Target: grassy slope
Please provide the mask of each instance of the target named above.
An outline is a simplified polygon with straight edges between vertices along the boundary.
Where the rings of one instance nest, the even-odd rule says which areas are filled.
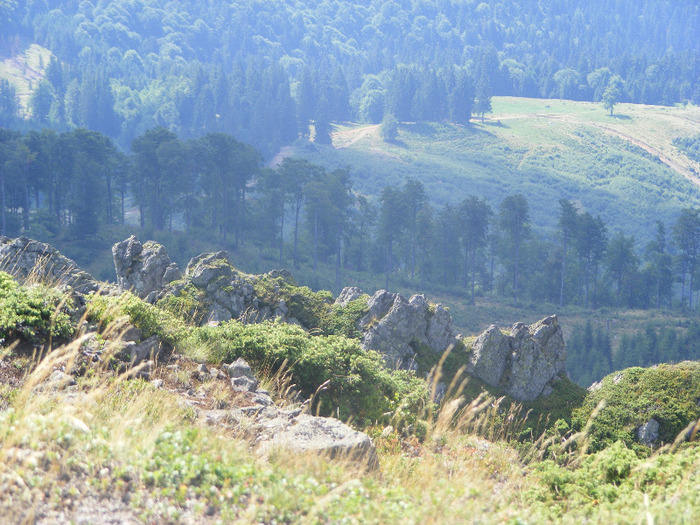
[[[116,377],[107,365],[80,359],[82,339],[50,355],[32,371],[28,358],[0,346],[1,379],[6,379],[8,370],[25,369],[22,387],[2,386],[0,396],[0,431],[0,513],[7,523],[87,521],[98,523],[116,519],[150,523],[579,523],[696,523],[700,512],[700,449],[695,442],[636,454],[630,432],[651,415],[662,421],[662,439],[668,443],[698,411],[696,402],[700,375],[697,363],[653,369],[630,369],[608,377],[583,405],[578,431],[602,397],[610,403],[591,427],[571,437],[564,422],[534,444],[517,441],[522,425],[515,412],[500,410],[498,402],[473,403],[455,415],[449,403],[425,429],[425,440],[380,426],[370,428],[379,455],[380,471],[367,472],[351,462],[328,462],[317,455],[277,452],[266,458],[253,455],[244,436],[230,429],[203,424],[190,402],[196,388],[199,409],[204,401],[236,407],[241,400],[214,379],[193,374],[196,364],[183,357],[174,368],[162,361],[155,372],[167,388]],[[77,375],[76,386],[48,388],[44,382],[54,369],[63,369]],[[586,454],[583,444],[593,445]],[[615,439],[628,440],[628,447]]]
[[[700,107],[675,108],[622,104],[616,106],[616,117],[609,117],[598,103],[498,97],[493,101],[494,111],[484,123],[477,121],[466,127],[439,123],[401,124],[399,142],[390,144],[380,141],[379,126],[343,125],[336,130],[333,147],[297,146],[292,153],[328,166],[352,165],[357,190],[367,194],[377,194],[382,186],[399,184],[408,177],[420,178],[435,203],[458,202],[472,193],[484,197],[496,208],[506,194],[521,193],[528,197],[533,225],[538,229],[554,227],[558,210],[558,200],[563,197],[577,201],[582,208],[601,215],[611,229],[635,234],[638,240],[649,239],[656,219],[671,223],[681,207],[700,205],[699,167],[670,144],[673,137],[700,134]]]
[[[6,79],[16,88],[22,111],[28,111],[28,103],[30,95],[44,75],[45,70],[49,64],[52,53],[47,49],[36,44],[27,45],[19,44],[17,49],[13,49],[14,53],[9,53],[10,57],[5,55],[6,50],[0,51],[0,79]]]

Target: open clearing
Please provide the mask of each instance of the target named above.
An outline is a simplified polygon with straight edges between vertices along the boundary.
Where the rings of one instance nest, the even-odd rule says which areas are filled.
[[[400,123],[398,141],[387,143],[381,139],[379,125],[343,123],[335,127],[332,146],[305,147],[305,143],[298,143],[284,153],[302,157],[331,169],[351,166],[355,190],[366,195],[378,195],[385,185],[400,185],[409,178],[420,179],[434,204],[457,203],[471,195],[485,198],[496,211],[505,195],[521,193],[529,200],[532,226],[542,232],[555,230],[560,198],[572,199],[582,209],[602,217],[611,234],[618,230],[635,236],[641,249],[654,233],[656,219],[670,225],[684,206],[700,206],[700,164],[688,158],[673,145],[673,138],[700,135],[700,107],[669,107],[617,104],[612,118],[600,103],[506,97],[494,97],[493,110],[482,123],[478,118],[465,126],[442,122]]]

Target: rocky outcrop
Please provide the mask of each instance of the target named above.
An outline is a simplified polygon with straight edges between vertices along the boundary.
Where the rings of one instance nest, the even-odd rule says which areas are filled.
[[[338,296],[335,301],[334,304],[341,307],[345,307],[351,302],[358,299],[364,295],[363,291],[357,287],[345,287]]]
[[[362,344],[364,348],[378,351],[382,355],[389,366],[400,368],[414,368],[413,358],[417,351],[425,349],[436,354],[441,354],[451,345],[457,345],[459,341],[453,330],[451,317],[442,305],[430,305],[424,295],[414,295],[408,300],[402,295],[380,290],[368,300],[368,313],[358,322],[358,328],[362,334]],[[340,297],[356,297],[356,293],[351,293],[344,290]]]
[[[180,272],[176,264],[171,261],[165,248],[161,245],[152,241],[143,244],[133,235],[126,240],[116,244],[112,248],[118,285],[121,290],[130,291],[148,302],[155,302],[158,295],[166,284],[181,277]]]
[[[235,269],[225,251],[203,254],[191,259],[182,277],[163,246],[150,242],[142,244],[133,236],[113,247],[119,286],[123,289],[131,289],[139,296],[153,302],[168,295],[193,294],[201,306],[203,324],[216,324],[233,319],[251,323],[273,318],[295,322],[287,317],[288,309],[279,292],[284,283],[294,283],[290,273],[285,271],[274,271],[262,276],[249,275]],[[518,322],[506,333],[492,325],[472,343],[466,358],[467,372],[490,385],[500,388],[517,400],[531,400],[550,391],[552,382],[565,374],[565,347],[562,332],[554,315],[530,326]],[[448,310],[441,305],[429,303],[424,295],[413,295],[410,299],[381,289],[367,299],[366,314],[357,322],[362,348],[379,352],[391,368],[417,369],[417,356],[431,361],[449,348],[463,348],[461,337],[455,333]],[[366,297],[358,287],[347,287],[341,292],[333,304],[338,307],[346,307],[350,302]],[[232,378],[238,390],[247,391],[257,386],[244,374]],[[265,280],[258,293],[255,288],[261,279]]]
[[[264,454],[280,450],[295,453],[310,453],[322,455],[331,458],[345,458],[359,463],[369,468],[376,468],[378,464],[376,450],[369,436],[353,429],[335,418],[313,416],[305,413],[301,408],[286,409],[275,406],[266,391],[257,388],[258,382],[245,359],[239,358],[227,367],[233,390],[245,395],[239,407],[229,410],[208,410],[200,414],[208,423],[227,426],[244,433],[258,452]]]
[[[48,244],[23,237],[12,239],[0,236],[0,269],[20,279],[30,279],[43,281],[53,285],[66,285],[71,287],[76,291],[84,294],[97,291],[100,287],[100,283],[89,274],[79,269],[75,262],[61,255],[59,251]]]
[[[178,296],[186,291],[193,293],[202,306],[201,319],[202,324],[216,324],[233,319],[239,319],[249,322],[258,322],[271,318],[286,318],[287,308],[282,299],[272,304],[263,303],[256,295],[254,285],[261,276],[248,275],[234,268],[226,252],[222,251],[202,254],[190,259],[183,276],[175,263],[171,261],[163,245],[150,241],[143,244],[134,236],[130,238],[114,245],[112,249],[119,288],[123,290],[130,290],[139,297],[152,303],[169,295]],[[289,272],[276,269],[265,276],[273,279],[292,280]]]
[[[548,394],[551,390],[551,383],[565,375],[566,350],[562,332],[555,315],[528,326],[517,322],[508,333],[504,333],[493,325],[472,343],[467,371],[490,385],[503,388],[507,394],[518,400],[533,400],[541,394]]]

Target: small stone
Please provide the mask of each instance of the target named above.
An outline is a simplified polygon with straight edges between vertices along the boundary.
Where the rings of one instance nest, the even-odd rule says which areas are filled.
[[[255,378],[252,370],[249,364],[242,358],[238,358],[237,360],[232,363],[228,366],[227,370],[229,377],[235,378],[240,377],[245,377],[249,379],[254,380]]]
[[[90,430],[88,426],[85,422],[80,419],[76,417],[72,417],[70,420],[71,427],[78,431],[83,432],[81,433],[89,434]]]
[[[143,363],[136,367],[131,370],[129,376],[135,379],[142,379],[150,382],[151,375],[155,367],[154,361],[148,361],[145,363]]]
[[[262,394],[258,391],[253,394],[252,401],[256,404],[264,406],[271,406],[273,403],[272,397],[267,394]]]
[[[257,381],[244,376],[240,376],[231,378],[231,385],[235,391],[248,392],[254,392],[257,386]]]
[[[161,379],[155,379],[151,381],[151,384],[156,388],[162,388],[164,384],[164,381]]]
[[[55,370],[49,377],[49,382],[55,386],[60,388],[63,387],[75,385],[76,381],[74,377],[63,372],[59,370]]]

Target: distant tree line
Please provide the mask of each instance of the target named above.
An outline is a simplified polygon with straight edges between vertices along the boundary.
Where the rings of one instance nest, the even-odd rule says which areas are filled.
[[[524,0],[508,9],[501,3],[450,1],[397,2],[351,2],[346,0],[217,2],[175,0],[168,2],[87,2],[81,1],[0,2],[0,47],[19,53],[28,40],[45,46],[55,55],[43,65],[45,76],[32,84],[29,113],[39,126],[49,124],[62,131],[68,126],[83,127],[107,134],[127,149],[134,138],[157,126],[164,126],[185,139],[221,131],[253,145],[268,158],[285,144],[314,132],[318,143],[329,141],[330,122],[352,120],[379,123],[387,115],[402,121],[448,120],[466,123],[473,114],[482,117],[491,110],[491,95],[506,95],[600,101],[612,112],[616,102],[637,102],[649,104],[700,103],[700,44],[697,38],[700,15],[694,0],[664,3],[657,0],[573,1],[544,3],[534,0]],[[13,86],[0,83],[0,126],[19,126],[20,109]]]
[[[658,222],[655,237],[645,246],[638,246],[633,236],[609,231],[604,221],[562,198],[557,223],[547,232],[534,231],[530,223],[528,200],[522,195],[506,195],[495,210],[480,196],[471,196],[456,204],[432,205],[420,180],[408,180],[399,187],[385,187],[375,199],[353,191],[350,168],[329,171],[305,160],[286,157],[275,169],[263,166],[260,152],[224,133],[209,133],[198,139],[182,139],[164,127],[156,127],[133,139],[130,153],[121,152],[108,136],[81,128],[61,133],[47,129],[23,134],[0,128],[0,232],[5,235],[25,234],[47,239],[59,235],[78,237],[94,235],[104,226],[127,223],[129,214],[147,231],[179,230],[210,236],[232,249],[252,249],[280,266],[309,267],[315,276],[320,267],[334,269],[336,289],[343,283],[342,272],[361,272],[382,277],[386,287],[402,285],[461,293],[473,304],[479,296],[494,294],[521,303],[525,301],[586,307],[665,308],[697,309],[700,266],[700,210],[687,207],[670,227]]]
[[[668,363],[700,359],[700,325],[695,321],[682,323],[676,326],[671,325],[661,326],[650,322],[642,329],[632,333],[623,333],[615,345],[611,340],[609,326],[598,326],[594,328],[591,320],[585,323],[575,326],[571,335],[567,340],[567,371],[573,380],[583,386],[587,387],[612,372],[633,366],[650,366],[660,363]]]

